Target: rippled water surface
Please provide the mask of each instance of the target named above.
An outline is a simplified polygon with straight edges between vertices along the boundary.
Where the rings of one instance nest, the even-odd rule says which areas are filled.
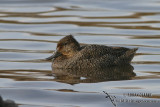
[[[4,100],[9,99],[13,100],[21,107],[113,107],[115,106],[120,107],[160,107],[160,0],[0,0],[0,94]],[[117,46],[122,46],[131,48],[138,47],[139,49],[132,62],[132,66],[117,68],[119,67],[109,68],[105,71],[101,70],[101,71],[92,70],[88,71],[61,71],[57,70],[52,76],[51,62],[43,60],[52,54],[52,53],[56,48],[57,41],[68,34],[72,34],[81,44],[95,44]],[[107,94],[102,92],[105,91],[111,96],[106,98]]]

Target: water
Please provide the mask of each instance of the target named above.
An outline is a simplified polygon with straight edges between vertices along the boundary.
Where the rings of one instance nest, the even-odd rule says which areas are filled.
[[[115,105],[118,107],[156,107],[160,106],[160,45],[160,0],[81,0],[1,0],[0,3],[0,94],[4,100],[9,99],[13,100],[21,107],[107,107],[114,107]],[[57,41],[68,34],[73,34],[78,41],[83,44],[98,44],[116,46],[122,46],[131,48],[138,47],[139,49],[132,62],[133,67],[121,68],[110,68],[107,70],[113,73],[100,71],[57,71],[52,77],[51,62],[43,60],[47,57],[51,55],[54,50],[55,52]],[[111,96],[106,98],[107,94],[103,93],[104,90],[106,92]]]

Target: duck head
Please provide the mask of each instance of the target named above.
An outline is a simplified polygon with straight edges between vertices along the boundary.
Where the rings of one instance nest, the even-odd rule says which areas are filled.
[[[69,58],[76,54],[80,49],[80,45],[72,35],[69,35],[65,37],[60,40],[57,45],[56,52],[51,56],[46,59],[50,60],[53,59],[54,57],[54,59],[60,56],[64,56],[68,58]]]

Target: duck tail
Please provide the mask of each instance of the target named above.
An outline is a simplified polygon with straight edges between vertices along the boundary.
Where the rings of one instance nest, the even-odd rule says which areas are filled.
[[[125,54],[124,54],[118,58],[115,62],[117,64],[131,63],[132,60],[135,54],[138,49],[139,48],[132,48],[134,49],[130,49],[125,52]]]
[[[130,64],[133,58],[136,53],[136,52],[138,49],[139,48],[135,48],[128,50],[123,56],[123,58],[127,59],[127,60]]]

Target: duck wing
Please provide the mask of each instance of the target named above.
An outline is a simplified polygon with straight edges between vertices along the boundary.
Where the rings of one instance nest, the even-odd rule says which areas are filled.
[[[92,58],[97,58],[101,57],[105,55],[110,55],[108,56],[112,55],[111,56],[119,57],[123,55],[128,51],[131,50],[129,48],[119,47],[112,47],[101,45],[86,45],[88,46],[83,46],[80,52],[81,55],[82,53],[82,57],[89,58],[87,59]]]
[[[93,63],[95,63],[103,65],[105,64],[106,65],[118,65],[122,64],[127,63],[129,64],[133,58],[138,48],[131,49],[122,47],[112,47],[101,45],[86,45],[88,46],[83,46],[80,52],[80,57],[78,58],[82,59],[86,59]]]

